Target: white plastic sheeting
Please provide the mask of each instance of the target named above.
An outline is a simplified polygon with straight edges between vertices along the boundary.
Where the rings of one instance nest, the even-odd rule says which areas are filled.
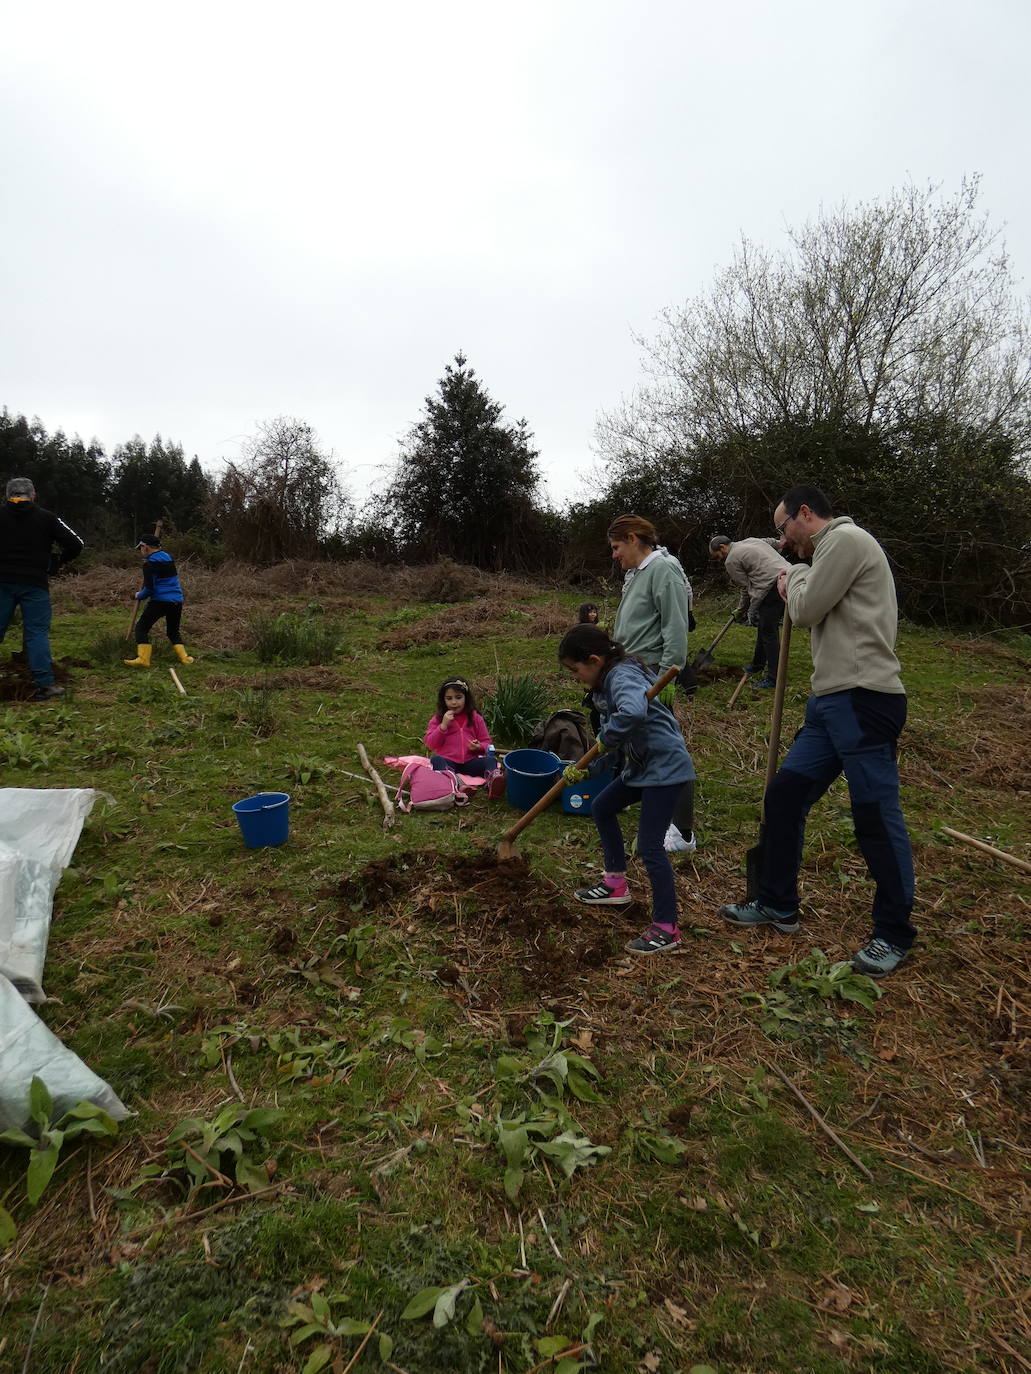
[[[45,1002],[42,982],[54,894],[62,873],[70,860],[97,794],[93,789],[32,789],[4,788],[0,790],[0,971],[29,1002]]]
[[[55,1119],[83,1100],[92,1102],[118,1121],[124,1119],[129,1112],[107,1083],[95,1074],[53,1034],[7,979],[0,975],[0,1129],[25,1128],[30,1118],[29,1100],[32,1077],[37,1076],[45,1082],[53,1100]]]
[[[83,1100],[91,1101],[119,1121],[129,1114],[114,1092],[48,1029],[28,1003],[45,1001],[42,983],[54,892],[75,848],[83,825],[98,795],[91,789],[32,789],[0,788],[0,1130],[26,1126],[29,1119],[29,1092],[33,1076],[45,1081],[58,1116]]]

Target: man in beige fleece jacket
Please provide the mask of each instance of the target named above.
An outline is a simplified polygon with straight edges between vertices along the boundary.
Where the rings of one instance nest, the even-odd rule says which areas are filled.
[[[716,535],[709,541],[710,556],[723,563],[727,577],[742,590],[737,613],[738,619],[756,627],[757,635],[751,663],[746,670],[757,678],[755,685],[761,688],[775,688],[779,659],[779,630],[783,615],[783,601],[778,592],[778,576],[790,566],[774,546],[779,541],[761,538],[750,538],[734,541],[723,535]]]
[[[851,960],[856,970],[878,978],[895,970],[907,956],[917,934],[910,920],[915,885],[910,841],[900,807],[896,744],[906,717],[906,698],[894,649],[898,617],[894,582],[885,554],[876,540],[847,517],[835,518],[827,497],[817,488],[800,484],[786,492],[774,515],[774,524],[786,545],[813,562],[780,572],[778,584],[794,624],[810,628],[814,669],[805,720],[765,796],[765,847],[757,900],[721,907],[720,915],[737,926],[769,924],[784,934],[798,931],[798,877],[808,811],[841,772],[846,776],[856,837],[875,886],[870,940]]]

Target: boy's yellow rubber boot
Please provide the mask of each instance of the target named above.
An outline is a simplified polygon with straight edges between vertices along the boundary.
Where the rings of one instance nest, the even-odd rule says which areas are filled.
[[[194,661],[193,657],[189,656],[184,646],[180,643],[172,646],[175,653],[182,664],[189,664]]]
[[[142,666],[149,667],[151,662],[152,647],[150,643],[137,645],[137,658],[122,661],[129,666]]]

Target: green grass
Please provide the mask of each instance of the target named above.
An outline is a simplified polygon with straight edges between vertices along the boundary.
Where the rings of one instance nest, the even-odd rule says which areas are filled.
[[[0,1151],[0,1190],[21,1231],[0,1267],[0,1361],[50,1374],[99,1370],[300,1371],[319,1340],[290,1345],[289,1302],[326,1294],[336,1315],[379,1324],[354,1369],[386,1369],[377,1336],[393,1340],[389,1361],[408,1373],[529,1370],[546,1358],[537,1342],[556,1333],[578,1346],[593,1317],[589,1348],[602,1371],[894,1371],[1007,1369],[996,1335],[1014,1344],[1013,1308],[1000,1296],[997,1268],[1019,1294],[1031,1280],[1015,1247],[1020,1195],[1023,1157],[997,1142],[1017,1139],[993,999],[1009,982],[1027,891],[1012,872],[944,842],[942,822],[1026,854],[1026,800],[1009,775],[978,772],[983,753],[1015,769],[1023,732],[1007,694],[1026,688],[1026,669],[975,642],[906,627],[901,648],[912,713],[901,756],[920,877],[919,919],[925,951],[871,1009],[811,990],[812,948],[840,960],[865,933],[869,895],[840,785],[813,812],[805,871],[806,934],[794,941],[721,929],[713,908],[739,884],[742,851],[754,841],[769,695],[750,690],[732,719],[724,709],[733,678],[703,688],[684,716],[699,775],[698,856],[678,869],[687,952],[660,968],[623,962],[620,918],[596,918],[613,955],[537,988],[526,969],[538,933],[507,934],[477,883],[452,899],[446,881],[457,863],[494,844],[515,813],[480,797],[462,812],[414,815],[385,831],[373,789],[355,778],[359,741],[373,758],[416,751],[443,672],[461,672],[481,698],[507,673],[530,674],[542,685],[544,712],[579,705],[580,691],[554,661],[555,641],[510,630],[461,643],[381,650],[383,630],[438,611],[373,598],[299,619],[341,626],[330,679],[276,679],[252,650],[234,650],[227,688],[224,645],[198,646],[180,698],[164,668],[74,670],[75,693],[57,707],[0,707],[0,786],[95,786],[103,791],[57,894],[42,1017],[136,1111],[113,1144],[69,1150],[35,1214],[24,1204],[23,1152]],[[533,1164],[513,1204],[489,1123],[517,1111],[549,1110],[536,1090],[505,1077],[498,1059],[531,1060],[510,1021],[544,1012],[569,1023],[566,1041],[598,1068],[598,1102],[560,1099],[579,1133],[612,1153],[568,1179]],[[175,1183],[144,1179],[176,1123],[237,1101],[284,1110],[267,1143],[271,1193],[186,1221]],[[563,894],[599,867],[591,823],[552,810],[520,838],[537,894],[554,894],[553,929],[565,940]],[[259,789],[291,792],[291,839],[281,850],[245,851],[230,806]],[[773,972],[800,961],[804,971],[781,982],[805,1014],[805,1036],[788,1041],[761,1028]],[[83,610],[55,618],[55,651],[77,657],[112,627],[109,612]],[[764,1065],[778,1062],[875,1175],[864,1179]],[[416,1292],[466,1281],[448,1324],[401,1316]],[[798,726],[806,694],[807,638],[795,636],[784,738]],[[677,1164],[641,1155],[640,1132],[680,1142]],[[725,665],[746,661],[752,634],[734,629],[717,652]],[[694,643],[708,643],[728,613],[719,600],[707,606]],[[361,1338],[329,1341],[342,1369]],[[294,1077],[299,1045],[309,1050],[307,1077]],[[908,1138],[953,1165],[908,1150]],[[213,1186],[193,1206],[223,1198]]]

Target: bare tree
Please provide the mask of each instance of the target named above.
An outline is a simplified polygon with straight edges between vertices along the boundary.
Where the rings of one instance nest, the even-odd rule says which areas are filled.
[[[953,197],[940,197],[935,186],[903,188],[881,201],[837,208],[788,233],[790,248],[776,255],[744,240],[710,292],[663,314],[660,334],[644,344],[651,381],[629,402],[600,421],[599,443],[606,456],[661,439],[679,449],[696,442],[722,442],[774,423],[845,422],[891,434],[934,419],[981,433],[1006,432],[1022,454],[1031,446],[1031,363],[1028,307],[1014,295],[1014,283],[999,235],[977,210],[978,180],[972,177]]]
[[[330,458],[321,451],[314,430],[302,420],[282,416],[259,424],[257,434],[247,442],[240,463],[230,463],[214,494],[212,516],[221,530],[227,551],[258,564],[293,557],[316,558],[322,539],[336,532],[350,510],[350,502],[342,488]]]

